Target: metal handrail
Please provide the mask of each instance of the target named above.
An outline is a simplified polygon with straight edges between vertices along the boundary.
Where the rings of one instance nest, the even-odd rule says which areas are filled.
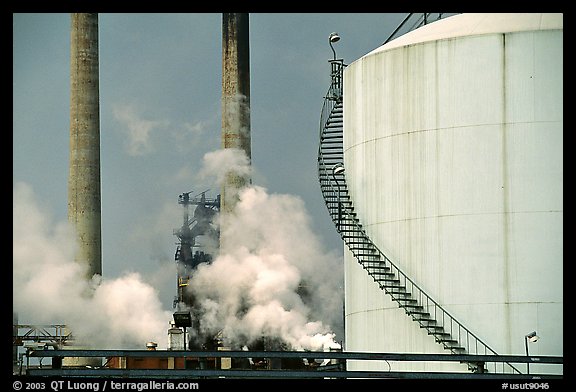
[[[401,30],[407,22],[414,17],[415,15],[416,19],[412,25],[408,29],[404,29],[401,34],[405,34],[422,26],[430,23],[436,21],[441,20],[444,14],[442,13],[436,13],[436,18],[437,19],[433,20],[433,13],[423,13],[421,14],[409,13],[405,18],[389,36],[383,43],[382,46],[399,36]]]
[[[338,174],[330,173],[331,168],[327,164],[322,150],[324,138],[328,123],[337,107],[342,107],[342,79],[344,66],[342,60],[332,60],[331,84],[323,103],[320,126],[320,143],[318,151],[318,167],[321,190],[332,219],[336,225],[341,237],[355,257],[369,274],[380,286],[389,295],[416,321],[441,343],[454,354],[459,354],[462,349],[468,353],[479,354],[498,354],[441,306],[399,268],[376,246],[362,227],[357,218],[348,191],[343,173]],[[382,285],[376,275],[376,270],[386,267],[391,275],[397,279],[397,284],[386,286]],[[431,319],[415,318],[414,311],[410,309],[408,303],[409,299],[416,300],[416,305],[430,315],[437,324],[430,323]],[[402,297],[393,291],[392,288],[403,288],[405,293],[411,293],[410,298]],[[353,246],[352,239],[357,240],[366,247],[357,248]],[[343,227],[353,230],[354,236],[346,235],[347,231],[340,230]],[[521,373],[517,368],[507,362],[513,373]],[[373,255],[361,254],[358,249],[369,250]],[[364,265],[377,262],[379,267],[372,265]],[[333,65],[337,62],[341,63],[340,67]],[[452,341],[446,339],[447,332]],[[449,343],[458,343],[460,347]],[[339,75],[334,72],[336,68]]]

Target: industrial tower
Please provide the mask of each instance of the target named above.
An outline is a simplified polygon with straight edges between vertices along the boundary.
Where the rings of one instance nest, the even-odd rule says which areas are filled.
[[[173,234],[178,237],[175,259],[177,266],[177,295],[174,299],[173,305],[176,310],[175,322],[179,312],[183,314],[190,314],[192,320],[190,327],[195,328],[198,333],[199,326],[198,317],[194,317],[195,309],[194,305],[195,301],[193,294],[188,288],[190,279],[198,266],[204,263],[211,263],[218,250],[220,233],[215,221],[220,209],[220,194],[213,199],[206,198],[207,190],[194,197],[190,197],[191,192],[181,193],[178,198],[178,202],[183,208],[183,220],[180,228],[174,230]],[[192,217],[190,217],[190,206],[195,206]],[[204,342],[197,342],[200,347]],[[192,336],[199,336],[195,332]]]
[[[89,282],[94,275],[102,275],[101,244],[100,140],[99,103],[99,63],[98,40],[98,14],[74,13],[71,16],[70,116],[70,153],[68,187],[68,220],[74,227],[77,237],[78,248],[75,258],[76,262],[86,267],[86,278]]]
[[[222,116],[221,145],[222,149],[236,149],[242,151],[250,163],[251,157],[250,104],[250,72],[249,49],[249,15],[245,13],[224,13],[222,17]],[[251,183],[250,177],[245,175],[239,175],[233,172],[228,172],[221,190],[222,200],[223,226],[226,222],[226,218],[233,210],[238,198],[238,194],[240,190]]]

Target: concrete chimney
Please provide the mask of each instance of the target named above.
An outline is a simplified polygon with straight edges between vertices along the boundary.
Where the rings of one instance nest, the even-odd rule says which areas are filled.
[[[70,99],[70,153],[68,187],[68,220],[75,226],[78,247],[75,260],[87,267],[86,279],[90,280],[94,274],[102,275],[101,248],[101,205],[100,182],[100,135],[99,112],[99,62],[98,39],[98,14],[86,13],[72,13],[71,18],[71,58]]]
[[[223,13],[222,26],[222,148],[232,148],[241,150],[245,153],[249,161],[251,160],[250,111],[249,23],[249,15],[245,13]],[[222,223],[225,224],[226,216],[233,210],[238,198],[238,192],[252,181],[248,175],[239,175],[235,173],[228,173],[221,190],[221,204],[220,209],[222,217]]]

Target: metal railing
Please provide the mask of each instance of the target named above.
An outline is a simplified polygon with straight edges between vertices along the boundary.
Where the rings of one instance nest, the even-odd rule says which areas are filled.
[[[44,343],[48,343],[63,344],[72,339],[72,335],[65,324],[34,325],[22,324],[15,324],[13,326],[15,333],[13,337],[13,345],[21,345],[25,342],[34,342],[39,344]]]
[[[33,358],[58,358],[73,357],[77,358],[98,357],[106,360],[106,364],[99,367],[56,367],[30,368],[21,376],[79,376],[102,377],[153,377],[172,378],[195,377],[240,378],[360,378],[404,378],[471,379],[562,379],[563,375],[541,373],[528,375],[518,374],[479,374],[464,372],[420,372],[391,370],[395,362],[475,362],[480,363],[489,362],[538,363],[542,365],[563,364],[563,357],[551,356],[515,356],[438,354],[359,352],[351,352],[331,351],[327,352],[293,351],[245,351],[233,350],[229,351],[147,350],[31,350],[26,354]],[[247,368],[243,366],[232,366],[228,368],[185,367],[172,369],[162,368],[120,368],[110,365],[111,358],[133,358],[141,360],[145,358],[181,358],[188,360],[241,359],[259,358],[278,365],[264,368]],[[347,370],[347,360],[362,360],[369,361],[375,365],[382,365],[383,370],[357,371]],[[324,365],[312,366],[298,366],[294,363],[303,363],[305,359],[308,363],[321,360]],[[287,360],[284,364],[273,359]]]
[[[405,18],[390,35],[384,42],[383,45],[396,38],[401,35],[433,22],[440,20],[447,15],[445,13],[409,13]],[[458,13],[448,13],[448,16],[450,16]],[[408,26],[408,22],[413,23]]]

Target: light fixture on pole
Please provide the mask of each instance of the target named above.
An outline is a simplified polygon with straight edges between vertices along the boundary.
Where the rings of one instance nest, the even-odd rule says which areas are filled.
[[[342,163],[336,163],[332,168],[333,175],[336,175],[344,172],[345,170],[345,169]]]
[[[538,335],[537,337],[536,331],[533,331],[526,335],[525,336],[525,346],[526,356],[529,357],[528,341],[533,343],[538,341],[539,337]],[[529,366],[529,362],[527,362],[527,374],[530,374]]]
[[[337,186],[337,202],[338,210],[337,229],[339,233],[340,231],[340,226],[342,214],[341,196],[340,195],[341,191],[340,190],[340,184],[336,176],[337,175],[344,173],[345,169],[342,163],[336,163],[332,168],[332,175],[335,182]]]
[[[336,53],[334,48],[332,44],[339,41],[340,40],[340,36],[336,32],[332,32],[329,36],[329,43],[331,48],[333,52],[333,59],[336,60]]]

